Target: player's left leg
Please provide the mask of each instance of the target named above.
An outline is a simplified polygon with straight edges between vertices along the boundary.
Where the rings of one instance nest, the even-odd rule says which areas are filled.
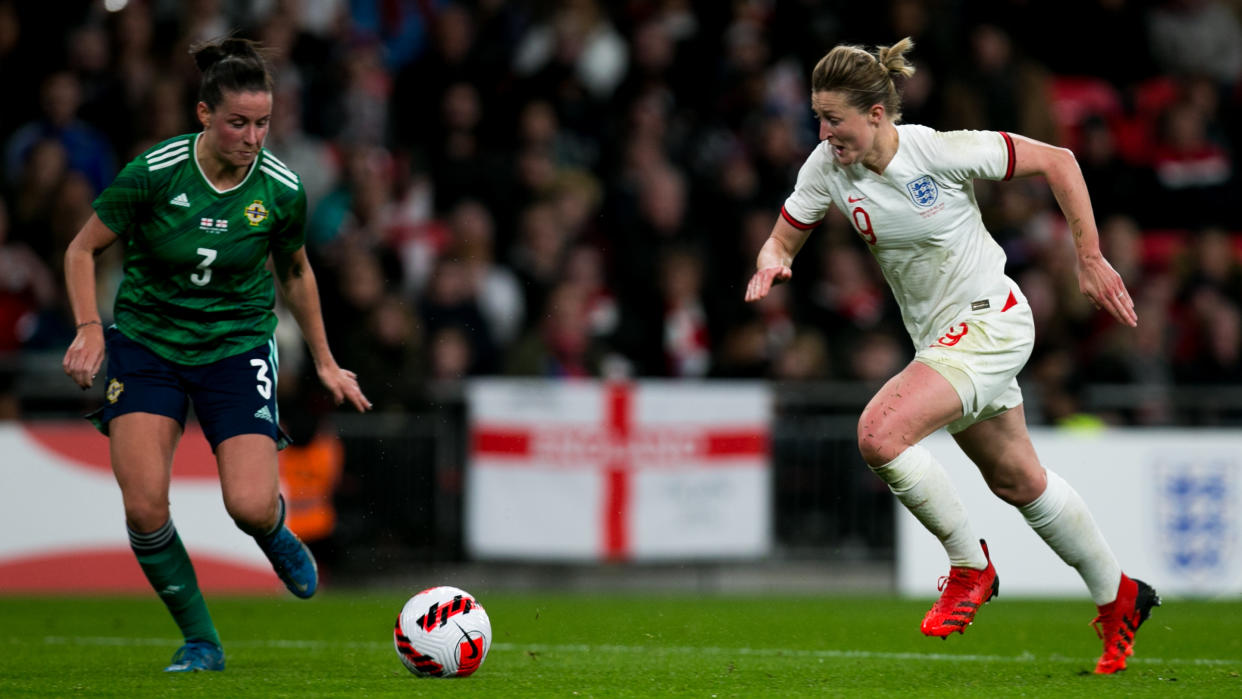
[[[1135,630],[1161,601],[1150,587],[1125,575],[1081,496],[1059,475],[1041,466],[1026,428],[1024,410],[1019,406],[977,423],[954,435],[964,452],[976,464],[993,493],[1019,510],[1028,523],[1060,558],[1079,572],[1099,610],[1097,631],[1106,644],[1096,672],[1109,673],[1125,668],[1125,658],[1131,654]]]
[[[316,592],[318,583],[317,564],[309,550],[285,524],[285,502],[279,492],[276,444],[269,436],[257,434],[239,434],[224,440],[216,448],[223,495],[226,508],[238,527],[253,537],[273,565],[273,569],[293,594],[301,598],[309,598]]]
[[[197,369],[191,379],[190,396],[206,437],[216,454],[225,507],[239,528],[253,536],[288,589],[298,597],[307,598],[315,593],[318,583],[317,566],[311,553],[285,525],[284,503],[279,493],[277,450],[289,440],[279,426],[275,378],[278,372],[274,341]]]

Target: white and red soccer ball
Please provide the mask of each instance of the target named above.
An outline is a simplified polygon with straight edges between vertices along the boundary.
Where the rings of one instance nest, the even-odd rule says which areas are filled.
[[[466,591],[448,586],[438,586],[422,591],[408,600],[398,616],[394,629],[394,642],[397,654],[407,669],[416,675],[424,677],[466,677],[479,669],[491,646],[492,632],[489,618],[483,607]]]

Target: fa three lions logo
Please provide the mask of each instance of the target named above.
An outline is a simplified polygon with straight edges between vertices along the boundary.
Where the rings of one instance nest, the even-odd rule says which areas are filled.
[[[916,205],[922,208],[926,208],[931,206],[937,201],[939,192],[937,184],[930,176],[925,175],[911,181],[906,184],[907,189]]]

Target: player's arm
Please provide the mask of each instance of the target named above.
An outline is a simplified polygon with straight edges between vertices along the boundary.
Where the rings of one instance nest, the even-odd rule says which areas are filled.
[[[105,353],[103,329],[97,304],[95,256],[117,240],[118,236],[103,223],[97,215],[93,214],[68,246],[65,255],[65,273],[68,298],[77,328],[76,336],[65,354],[62,364],[64,370],[83,390],[90,387],[102,364]]]
[[[320,380],[329,391],[338,405],[347,401],[360,412],[364,412],[373,406],[361,391],[355,373],[338,366],[329,349],[315,277],[303,246],[286,255],[273,254],[273,262],[282,295],[297,321],[310,352]]]
[[[764,298],[768,293],[773,285],[789,280],[792,276],[791,263],[810,235],[811,228],[801,229],[793,226],[782,215],[777,220],[769,237],[758,253],[755,273],[749,281],[745,295],[745,301],[752,302]]]
[[[1042,175],[1047,180],[1072,233],[1076,250],[1080,290],[1099,308],[1107,310],[1117,321],[1133,327],[1137,325],[1137,317],[1132,300],[1120,276],[1105,259],[1100,251],[1099,236],[1087,187],[1075,157],[1071,151],[1017,135],[1011,135],[1014,143],[1014,176]]]

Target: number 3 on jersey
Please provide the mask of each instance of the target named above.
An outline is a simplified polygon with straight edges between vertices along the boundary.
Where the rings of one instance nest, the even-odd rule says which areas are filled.
[[[853,222],[860,235],[868,244],[873,246],[877,244],[877,239],[868,214],[862,207],[855,207],[852,211]]]
[[[215,249],[203,248],[198,248],[196,253],[204,258],[196,267],[201,271],[190,275],[190,280],[195,284],[199,286],[204,286],[209,283],[212,275],[211,265],[217,257],[217,252]]]

